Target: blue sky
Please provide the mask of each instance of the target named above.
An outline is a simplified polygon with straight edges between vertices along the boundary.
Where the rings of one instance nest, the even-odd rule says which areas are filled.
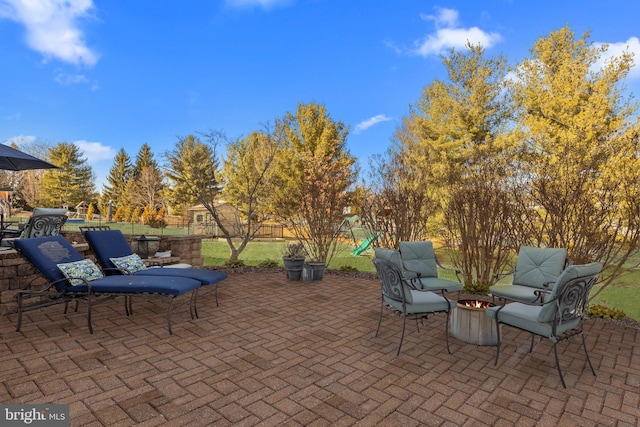
[[[364,167],[371,154],[384,152],[397,125],[433,78],[445,78],[439,55],[454,47],[462,48],[467,40],[484,45],[489,54],[505,54],[513,64],[525,58],[536,40],[568,24],[577,35],[590,30],[593,43],[609,43],[612,54],[628,47],[640,63],[640,2],[612,0],[521,1],[517,0],[473,1],[361,0],[197,0],[174,1],[123,0],[0,0],[0,142],[38,140],[52,143],[73,142],[81,148],[97,176],[97,190],[101,189],[116,152],[123,147],[133,159],[144,142],[149,144],[160,162],[165,151],[173,148],[179,136],[221,129],[231,138],[245,136],[295,109],[299,102],[324,103],[333,118],[350,125],[348,147]],[[629,92],[640,94],[640,67],[636,66],[627,81]]]

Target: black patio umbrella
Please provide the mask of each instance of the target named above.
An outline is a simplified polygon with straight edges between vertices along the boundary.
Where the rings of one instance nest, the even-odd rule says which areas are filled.
[[[58,168],[57,166],[20,151],[4,144],[0,144],[0,169],[5,170],[17,171],[35,169],[45,169]],[[0,210],[0,230],[4,230],[4,206],[2,206]]]
[[[44,169],[57,168],[57,166],[15,149],[4,144],[0,144],[0,169],[16,171],[34,169]]]

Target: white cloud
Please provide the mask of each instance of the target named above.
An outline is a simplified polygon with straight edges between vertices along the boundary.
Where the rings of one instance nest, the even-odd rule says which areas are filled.
[[[479,44],[486,48],[493,46],[501,40],[501,36],[497,33],[489,33],[477,27],[464,28],[460,26],[458,18],[458,11],[453,9],[440,8],[437,15],[422,15],[422,18],[427,21],[433,21],[436,29],[435,33],[429,34],[424,38],[415,42],[415,47],[411,52],[426,57],[426,56],[443,54],[448,50],[452,48],[463,49],[468,42],[475,45]]]
[[[226,4],[232,7],[236,7],[238,8],[259,6],[265,9],[270,9],[274,7],[281,6],[285,6],[293,2],[295,0],[226,0]]]
[[[377,124],[383,122],[390,121],[393,119],[383,114],[380,114],[363,121],[359,123],[355,126],[354,133],[357,134],[368,129],[373,126]]]
[[[0,0],[0,18],[8,18],[20,23],[25,27],[28,46],[43,55],[45,59],[55,58],[64,62],[78,65],[93,66],[97,61],[97,55],[86,46],[82,32],[78,27],[77,22],[79,18],[90,17],[94,6],[92,0]]]
[[[628,75],[629,79],[640,79],[640,40],[636,37],[630,37],[626,42],[606,43],[608,46],[608,50],[603,54],[595,65],[596,69],[600,69],[615,56],[621,56],[626,51],[633,54],[634,66],[630,71]],[[594,47],[601,47],[604,43],[594,43]]]
[[[73,142],[84,154],[87,159],[87,162],[90,164],[104,160],[111,159],[115,156],[116,152],[112,147],[106,146],[101,143],[97,142],[91,142],[84,140],[78,140]]]
[[[60,73],[56,74],[55,78],[54,78],[56,82],[62,85],[83,84],[89,84],[89,79],[85,75],[81,74],[70,74],[60,72]]]

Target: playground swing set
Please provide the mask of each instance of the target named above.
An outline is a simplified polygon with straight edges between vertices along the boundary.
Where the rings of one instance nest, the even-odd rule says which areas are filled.
[[[370,248],[375,246],[375,244],[380,237],[382,232],[378,230],[372,229],[372,227],[365,227],[359,216],[354,216],[350,217],[346,217],[342,222],[339,229],[345,230],[345,235],[350,236],[354,243],[355,248],[351,253],[352,256],[359,256]],[[364,231],[365,235],[363,240],[359,239],[354,231],[354,224],[361,224]]]

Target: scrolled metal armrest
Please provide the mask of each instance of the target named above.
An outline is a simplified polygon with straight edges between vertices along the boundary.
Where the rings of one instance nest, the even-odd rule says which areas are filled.
[[[422,290],[418,288],[413,284],[414,280],[418,279],[418,277],[410,279],[403,279],[404,281],[410,289],[418,291]]]
[[[436,265],[440,268],[444,270],[447,270],[454,271],[457,279],[459,283],[462,283],[462,281],[460,277],[461,272],[459,269],[452,267],[447,267],[441,264],[437,258],[435,258]]]
[[[493,275],[493,280],[494,278],[493,284],[495,285],[498,281],[504,277],[515,274],[515,269],[505,273],[497,273]]]

